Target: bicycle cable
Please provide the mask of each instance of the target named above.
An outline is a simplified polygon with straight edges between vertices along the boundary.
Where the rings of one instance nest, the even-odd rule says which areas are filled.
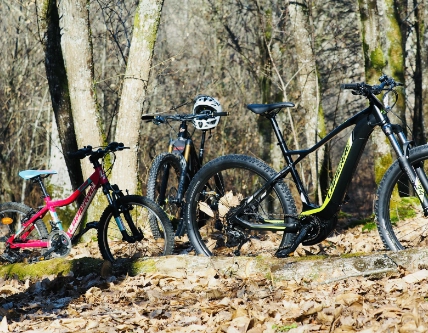
[[[402,124],[405,124],[405,126],[408,130],[411,135],[412,136],[413,136],[413,132],[403,117],[399,115],[392,110],[393,108],[396,104],[398,100],[398,93],[392,88],[396,88],[394,87],[387,89],[388,91],[384,94],[383,99],[384,100],[386,95],[393,91],[395,99],[395,100],[392,106],[388,107],[390,106],[385,107],[386,111],[392,113],[396,118],[400,120]]]
[[[110,152],[113,156],[111,165],[106,169],[105,168],[105,159],[107,155],[106,153],[102,159],[102,165],[104,170],[107,177],[110,176],[112,169],[115,163],[116,157],[115,153],[114,152]]]

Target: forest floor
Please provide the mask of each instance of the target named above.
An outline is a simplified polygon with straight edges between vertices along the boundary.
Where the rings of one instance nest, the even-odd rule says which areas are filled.
[[[327,283],[315,283],[309,279],[287,280],[276,280],[264,274],[255,274],[245,277],[220,273],[211,269],[201,271],[196,274],[178,275],[154,271],[134,276],[114,273],[108,262],[103,263],[98,271],[84,274],[76,270],[66,275],[52,275],[41,278],[12,278],[0,280],[0,332],[223,332],[228,333],[247,332],[251,333],[274,332],[428,332],[428,272],[423,266],[411,272],[402,267],[393,273],[351,277]],[[295,256],[307,256],[320,253],[332,257],[342,254],[379,253],[383,249],[376,230],[361,232],[361,225],[342,231],[319,245],[306,248],[299,248]],[[74,248],[70,258],[99,256],[96,242],[79,245]]]

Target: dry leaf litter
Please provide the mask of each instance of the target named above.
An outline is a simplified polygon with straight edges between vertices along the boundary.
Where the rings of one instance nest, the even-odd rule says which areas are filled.
[[[255,275],[243,279],[232,275],[224,276],[212,268],[192,275],[162,275],[158,273],[142,274],[138,276],[113,276],[105,272],[79,277],[73,276],[53,276],[37,281],[0,280],[0,332],[215,332],[235,333],[242,332],[256,333],[285,332],[293,333],[308,332],[428,332],[428,271],[424,269],[413,273],[402,270],[391,275],[371,277],[356,277],[328,284],[315,284],[310,281],[273,281],[265,276]],[[323,253],[331,255],[382,250],[376,231],[361,233],[361,227],[347,230],[329,238],[320,245],[297,249],[295,256]],[[75,248],[70,258],[82,256],[99,256],[95,243],[86,243]]]

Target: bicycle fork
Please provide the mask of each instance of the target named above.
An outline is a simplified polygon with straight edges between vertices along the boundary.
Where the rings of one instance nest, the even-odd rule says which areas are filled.
[[[412,166],[409,161],[409,151],[413,142],[408,140],[407,139],[400,125],[390,124],[389,122],[382,125],[382,130],[389,140],[397,156],[400,167],[406,175],[421,203],[424,212],[424,216],[428,217],[428,199],[425,193],[428,193],[428,179],[423,168],[423,166],[420,162]],[[402,148],[395,137],[397,136],[402,145]]]
[[[119,229],[122,235],[124,240],[130,243],[134,243],[138,241],[141,241],[144,237],[142,230],[137,228],[134,223],[130,213],[131,208],[125,205],[120,205],[120,210],[116,198],[119,197],[124,197],[123,193],[119,189],[117,185],[111,185],[111,188],[113,191],[113,197],[110,193],[107,189],[104,189],[104,193],[106,196],[110,206],[113,208],[113,215]],[[129,235],[124,225],[124,223],[119,213],[122,213],[133,235]],[[114,195],[115,199],[113,199]]]

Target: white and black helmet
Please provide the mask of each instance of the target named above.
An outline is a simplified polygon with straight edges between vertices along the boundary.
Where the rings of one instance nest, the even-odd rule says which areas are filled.
[[[218,100],[212,97],[205,95],[198,95],[195,99],[193,110],[194,115],[207,113],[218,112],[222,112],[222,108]],[[217,116],[209,119],[194,119],[193,124],[196,129],[205,130],[213,128],[219,123],[220,117],[221,116]]]

